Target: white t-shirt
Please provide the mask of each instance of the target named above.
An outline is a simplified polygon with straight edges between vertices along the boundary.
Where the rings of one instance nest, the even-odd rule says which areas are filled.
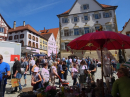
[[[53,72],[53,68],[54,70],[57,74],[57,68],[54,66],[52,66],[51,69],[51,75],[55,75]]]
[[[73,73],[73,77],[76,78],[78,74],[78,70],[76,68],[72,68],[71,71]]]
[[[69,60],[72,64],[72,59],[70,59]]]
[[[79,70],[80,75],[84,75],[84,70],[87,69],[87,65],[80,65]]]
[[[30,62],[31,66],[34,66],[35,64],[35,60],[31,60]]]
[[[43,68],[41,73],[42,77],[46,80],[44,81],[47,82],[49,81],[49,73],[48,69]]]

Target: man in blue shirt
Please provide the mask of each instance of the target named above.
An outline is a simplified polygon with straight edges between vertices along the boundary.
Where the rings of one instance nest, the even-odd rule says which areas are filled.
[[[7,79],[10,75],[10,65],[8,63],[4,62],[3,61],[3,57],[0,53],[0,91],[2,87],[3,89],[3,97],[4,97],[5,89],[7,81]],[[2,74],[5,73],[5,75]],[[3,78],[4,78],[5,79],[3,79]],[[4,83],[3,81],[4,80]]]

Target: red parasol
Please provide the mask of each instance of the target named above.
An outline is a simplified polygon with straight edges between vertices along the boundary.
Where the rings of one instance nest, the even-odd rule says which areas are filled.
[[[67,46],[72,49],[79,50],[101,50],[101,64],[103,65],[102,62],[103,64],[102,52],[103,48],[107,48],[109,50],[116,49],[114,50],[119,49],[126,49],[130,48],[130,37],[127,36],[122,34],[110,31],[98,31],[100,32],[88,33],[82,36],[77,38],[70,42]],[[102,82],[103,80],[103,66],[102,67]],[[104,92],[104,88],[103,86],[103,90]]]

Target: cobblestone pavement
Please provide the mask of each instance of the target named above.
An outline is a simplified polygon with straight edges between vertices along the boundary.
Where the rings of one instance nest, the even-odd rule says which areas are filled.
[[[101,79],[101,68],[99,67],[98,66],[97,71],[95,74],[95,81],[97,79]],[[15,94],[10,94],[9,92],[5,92],[5,97],[16,97],[20,94],[17,92],[13,93]],[[31,84],[31,76],[30,75],[27,75],[27,85],[25,88],[24,86],[23,89],[28,87],[32,87]],[[10,81],[12,80],[8,80],[7,82],[6,89],[7,91],[11,91],[11,86]],[[71,74],[68,74],[67,79],[69,82],[70,87],[73,83],[72,79],[70,75]],[[21,82],[22,86],[24,85],[24,79],[22,76]],[[114,75],[117,80],[117,77],[115,73]],[[58,79],[56,79],[56,83],[58,83]],[[58,86],[58,84],[56,84],[54,85]],[[29,72],[27,73],[29,74]]]

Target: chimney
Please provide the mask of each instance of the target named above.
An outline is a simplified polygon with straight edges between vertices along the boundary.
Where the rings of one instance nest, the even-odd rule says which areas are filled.
[[[16,29],[16,21],[14,21],[13,29]]]
[[[23,21],[23,26],[25,26],[25,21]]]
[[[44,28],[44,34],[45,32],[45,26]]]

